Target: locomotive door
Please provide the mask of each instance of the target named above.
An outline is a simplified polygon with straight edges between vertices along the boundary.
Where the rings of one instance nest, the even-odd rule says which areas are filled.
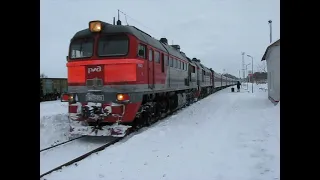
[[[154,87],[154,69],[153,54],[154,54],[152,49],[149,49],[148,58],[148,82],[149,88],[153,89]]]
[[[213,71],[211,71],[212,75],[211,74],[212,81],[212,85],[214,89],[215,87],[215,77],[214,79],[215,76]]]
[[[162,52],[161,54],[160,60],[161,70],[161,84],[163,84],[164,84],[164,86],[162,85],[162,87],[163,89],[166,85],[165,86],[166,82],[166,77],[165,68],[166,58],[164,54]]]
[[[191,71],[193,67],[193,65],[192,67],[189,63],[188,72],[188,77],[189,83],[187,84],[190,84],[191,80]]]

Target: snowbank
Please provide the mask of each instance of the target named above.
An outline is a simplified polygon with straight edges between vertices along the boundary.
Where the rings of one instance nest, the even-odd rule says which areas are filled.
[[[68,140],[68,135],[69,128],[67,110],[68,112],[68,103],[57,101],[49,101],[47,102],[41,102],[40,105],[40,149],[42,149],[63,141]]]

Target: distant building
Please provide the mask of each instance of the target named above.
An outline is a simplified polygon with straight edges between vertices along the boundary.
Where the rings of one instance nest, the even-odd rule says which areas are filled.
[[[276,103],[280,101],[280,39],[268,46],[263,56],[261,61],[266,60],[267,64],[267,69],[268,87],[268,98],[274,103]]]

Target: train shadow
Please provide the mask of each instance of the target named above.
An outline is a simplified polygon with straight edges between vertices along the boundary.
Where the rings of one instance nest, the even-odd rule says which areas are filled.
[[[162,123],[163,123],[170,118],[179,113],[185,109],[186,109],[192,106],[192,105],[198,103],[196,102],[188,106],[182,108],[175,111],[171,114],[155,122],[151,125],[146,127],[144,127],[136,131],[131,133],[126,137],[119,142],[117,143],[120,144],[124,143],[126,142],[133,137],[137,135],[139,135],[157,126]]]
[[[117,137],[105,136],[84,136],[83,138],[79,139],[80,142],[87,143],[96,143],[98,144],[115,140],[116,138],[117,140]]]

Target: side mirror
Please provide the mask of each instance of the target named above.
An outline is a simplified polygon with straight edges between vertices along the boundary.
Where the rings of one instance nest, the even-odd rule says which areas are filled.
[[[66,56],[66,61],[68,61],[68,56]]]
[[[144,51],[140,49],[138,52],[138,56],[144,57]]]

